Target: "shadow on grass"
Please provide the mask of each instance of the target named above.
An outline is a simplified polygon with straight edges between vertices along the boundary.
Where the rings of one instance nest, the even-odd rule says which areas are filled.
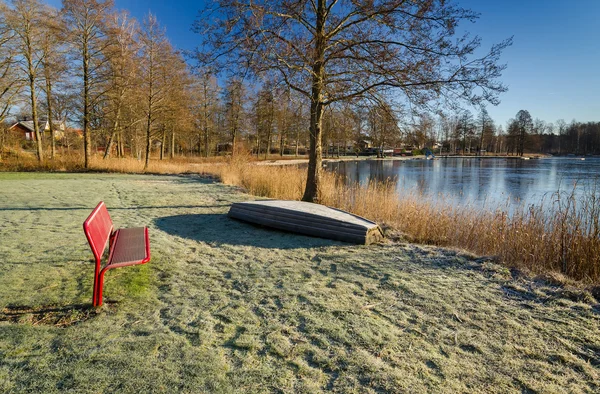
[[[184,214],[159,218],[154,221],[157,227],[168,234],[211,244],[222,244],[251,246],[264,248],[285,249],[291,249],[310,248],[335,245],[340,246],[352,246],[350,244],[275,230],[238,221],[230,218],[225,214]]]

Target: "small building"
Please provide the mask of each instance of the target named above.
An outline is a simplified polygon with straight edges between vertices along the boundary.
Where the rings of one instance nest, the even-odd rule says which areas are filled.
[[[356,146],[360,149],[358,150],[365,150],[369,148],[372,148],[372,141],[368,139],[361,139],[356,142]]]
[[[8,129],[11,131],[21,134],[24,140],[31,141],[36,141],[35,131],[34,124],[32,120],[23,120],[17,122]],[[55,139],[59,139],[63,138],[65,130],[65,123],[61,121],[53,121],[55,135]],[[50,122],[46,120],[38,122],[39,128],[40,133],[42,133],[42,138],[50,138]]]

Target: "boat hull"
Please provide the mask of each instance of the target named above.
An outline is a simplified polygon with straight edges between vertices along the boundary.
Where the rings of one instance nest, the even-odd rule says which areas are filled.
[[[347,212],[317,204],[298,201],[274,200],[264,200],[238,203],[234,203],[231,207],[228,216],[232,218],[281,230],[312,236],[359,244],[369,244],[381,241],[384,237],[381,228],[375,223],[359,216]]]

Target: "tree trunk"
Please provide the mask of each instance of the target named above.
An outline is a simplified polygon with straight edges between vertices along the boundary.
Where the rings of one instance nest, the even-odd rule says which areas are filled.
[[[32,109],[32,114],[34,131],[36,142],[38,161],[41,163],[43,160],[43,151],[41,135],[39,129],[37,109],[37,105],[35,85],[35,73],[32,58],[31,52],[27,58],[28,62],[29,74],[30,97]]]
[[[310,139],[309,158],[307,182],[302,201],[318,203],[320,201],[321,183],[322,159],[322,117],[324,108],[322,98],[324,71],[324,59],[326,43],[325,36],[326,0],[318,0],[316,20],[316,32],[315,49],[311,95]]]
[[[236,141],[237,130],[235,126],[232,132],[232,149],[231,156],[233,157],[235,155]]]
[[[284,140],[281,130],[280,132],[280,138],[279,145],[280,157],[283,157],[284,153]],[[284,128],[285,126],[285,121],[284,123]]]
[[[54,159],[56,154],[55,133],[53,124],[52,119],[53,121],[52,100],[51,101],[52,93],[52,86],[49,75],[46,75],[45,80],[46,78],[46,88],[47,110],[47,115],[50,129],[51,141],[51,158]],[[44,70],[47,71],[47,66],[44,64]]]
[[[287,98],[286,103],[284,107],[284,110],[282,115],[283,119],[281,130],[279,130],[279,149],[280,157],[283,157],[284,153],[284,131],[287,132],[287,112],[289,105],[290,97],[290,93],[288,89],[286,100]]]
[[[479,155],[481,155],[481,151],[483,150],[484,136],[485,125],[485,121],[483,121],[482,124],[482,128],[480,137],[479,150]]]
[[[84,168],[89,169],[91,153],[91,137],[89,127],[89,121],[90,103],[89,97],[90,93],[89,68],[89,58],[87,42],[84,42],[83,49],[83,79],[84,89],[83,122],[84,144]]]
[[[113,142],[118,132],[121,112],[121,99],[119,99],[119,101],[117,105],[117,112],[115,116],[115,120],[113,125],[113,129],[111,134],[106,148],[105,153],[103,158],[106,159],[110,156],[112,150]]]
[[[147,117],[146,138],[146,154],[145,159],[144,170],[147,170],[149,163],[150,156],[151,150],[151,112],[150,110]],[[150,107],[151,109],[151,105],[150,103]]]
[[[295,144],[296,142],[295,151],[295,157],[298,157],[299,153],[299,144],[300,134],[300,130],[297,126],[296,128],[296,137]]]
[[[321,139],[322,135],[322,124],[323,106],[321,102],[312,101],[311,106],[310,137],[309,158],[307,182],[302,201],[313,202],[318,203],[320,199],[321,186],[322,156],[322,143]]]
[[[171,140],[170,155],[170,159],[174,159],[175,155],[175,131],[173,126],[171,134]]]
[[[164,156],[166,141],[166,129],[163,125],[162,136],[161,145],[160,158],[161,162],[164,158]]]
[[[267,131],[267,134],[266,149],[264,158],[267,159],[271,149],[272,132],[273,124],[273,112],[272,110],[270,116],[269,114],[269,119]]]
[[[39,128],[37,110],[37,105],[35,97],[35,84],[33,78],[30,78],[31,100],[34,131],[36,142],[38,161],[41,163],[43,160],[43,151],[41,135]]]
[[[205,157],[209,157],[209,135],[208,120],[208,116],[207,105],[206,103],[204,104],[203,125],[204,149],[204,153]]]

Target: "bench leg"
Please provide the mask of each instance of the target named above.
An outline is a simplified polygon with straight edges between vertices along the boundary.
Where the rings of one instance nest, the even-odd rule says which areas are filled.
[[[103,286],[105,270],[102,270],[97,277],[97,288],[95,292],[95,301],[94,306],[98,307],[102,305],[103,301]]]
[[[99,286],[98,285],[100,273],[100,268],[99,270],[98,264],[95,269],[94,276],[93,292],[93,296],[92,303],[94,307],[99,306],[98,301],[98,290]],[[100,299],[100,305],[101,303],[101,297]]]

